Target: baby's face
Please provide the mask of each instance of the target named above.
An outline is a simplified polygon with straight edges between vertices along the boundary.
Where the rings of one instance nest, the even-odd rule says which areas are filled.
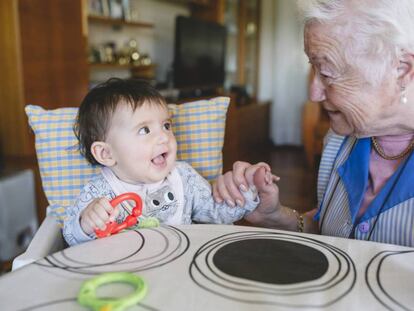
[[[111,168],[118,177],[125,182],[132,183],[153,183],[163,180],[170,172],[174,167],[176,159],[177,143],[172,131],[172,125],[167,108],[156,104],[147,103],[133,111],[129,104],[122,104],[118,106],[112,118],[106,141],[110,145],[111,155],[115,160],[115,164]]]

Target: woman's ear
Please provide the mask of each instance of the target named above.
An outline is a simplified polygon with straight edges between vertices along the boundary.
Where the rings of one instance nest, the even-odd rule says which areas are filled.
[[[406,86],[412,82],[414,81],[414,54],[412,53],[406,52],[404,50],[399,59],[398,76],[401,86]]]
[[[91,148],[91,152],[97,162],[104,166],[109,167],[113,166],[116,162],[114,158],[112,156],[110,145],[104,142],[100,141],[97,141],[92,144]]]

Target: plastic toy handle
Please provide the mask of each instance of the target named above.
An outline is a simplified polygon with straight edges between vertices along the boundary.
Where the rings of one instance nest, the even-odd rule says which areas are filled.
[[[106,228],[104,230],[96,229],[95,233],[98,238],[106,237],[119,232],[125,229],[134,225],[138,222],[137,218],[142,214],[142,202],[141,198],[138,194],[134,193],[125,193],[118,196],[111,200],[110,203],[112,207],[115,207],[122,202],[126,200],[131,200],[135,202],[135,206],[132,210],[132,215],[127,216],[125,220],[120,224],[114,222],[110,222],[106,224]]]

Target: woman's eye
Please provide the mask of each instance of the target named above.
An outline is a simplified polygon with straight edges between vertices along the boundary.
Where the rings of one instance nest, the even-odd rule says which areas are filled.
[[[324,79],[328,79],[331,78],[331,75],[323,72],[320,72],[320,76]]]
[[[143,135],[150,133],[150,131],[148,127],[146,125],[144,128],[143,126],[140,130],[139,128],[138,134]]]
[[[172,122],[166,122],[165,124],[164,122],[164,127],[166,130],[170,130],[172,126],[171,123]]]

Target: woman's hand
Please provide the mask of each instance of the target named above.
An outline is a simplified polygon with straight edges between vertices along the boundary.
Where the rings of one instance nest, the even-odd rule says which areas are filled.
[[[269,165],[263,162],[253,165],[249,163],[239,161],[234,163],[233,167],[233,171],[230,171],[219,177],[213,187],[213,196],[216,202],[226,201],[228,205],[233,206],[237,205],[244,206],[244,198],[241,192],[246,191],[250,187],[256,187],[260,200],[259,206],[245,218],[253,224],[267,226],[265,221],[269,214],[274,214],[281,206],[279,200],[279,188],[273,183],[281,178],[271,174]]]
[[[268,227],[277,227],[279,224],[279,220],[278,218],[281,213],[283,208],[279,200],[279,189],[275,183],[275,182],[280,180],[280,178],[273,175],[266,171],[265,167],[259,167],[256,171],[253,177],[253,181],[258,193],[260,200],[260,202],[256,209],[245,217],[245,219],[253,224]]]
[[[233,171],[229,171],[223,175],[219,176],[215,183],[213,185],[213,196],[216,202],[220,203],[224,201],[231,206],[235,206],[235,204],[240,206],[244,206],[245,202],[244,197],[240,192],[246,192],[248,188],[254,186],[253,176],[257,169],[263,166],[270,175],[270,169],[269,165],[263,162],[260,162],[254,165],[247,162],[238,161],[233,164]]]

